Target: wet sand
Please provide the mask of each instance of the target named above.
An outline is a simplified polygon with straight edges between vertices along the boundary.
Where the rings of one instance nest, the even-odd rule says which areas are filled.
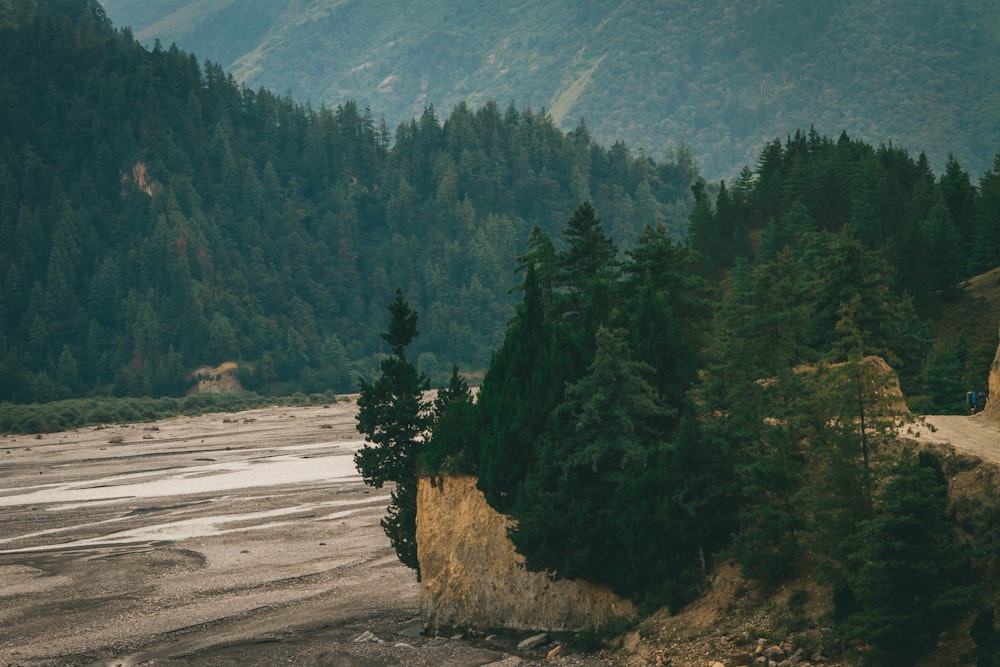
[[[422,664],[481,665],[504,657],[503,648],[411,636],[420,626],[417,607],[418,586],[413,572],[399,563],[379,524],[388,501],[388,491],[365,488],[353,465],[353,452],[362,444],[353,419],[356,407],[352,400],[323,407],[276,408],[43,435],[0,438],[0,665],[343,665]],[[354,642],[368,629],[381,641]]]

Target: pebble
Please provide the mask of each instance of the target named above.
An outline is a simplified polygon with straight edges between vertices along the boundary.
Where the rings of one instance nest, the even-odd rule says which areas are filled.
[[[531,650],[540,646],[548,641],[548,635],[545,633],[540,633],[527,638],[523,640],[516,646],[519,651],[526,651]]]

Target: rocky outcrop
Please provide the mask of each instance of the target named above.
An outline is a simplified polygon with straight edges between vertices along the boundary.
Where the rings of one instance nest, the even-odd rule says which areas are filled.
[[[505,628],[557,631],[593,630],[619,625],[636,617],[632,603],[615,595],[607,588],[580,581],[554,580],[544,573],[526,571],[523,556],[516,552],[507,534],[511,520],[492,509],[476,486],[475,477],[443,477],[435,487],[429,479],[421,479],[418,488],[416,534],[421,575],[420,603],[425,621],[431,629],[457,627],[481,630]]]
[[[985,408],[983,410],[983,416],[992,421],[1000,422],[1000,347],[999,345],[991,366],[988,381],[988,388],[989,394]]]
[[[150,196],[154,195],[154,189],[159,189],[159,184],[155,183],[151,178],[148,171],[147,165],[141,161],[137,161],[133,166],[130,172],[122,172],[121,176],[121,180],[123,184],[130,182],[134,183],[139,190]],[[123,197],[125,193],[123,189]]]
[[[216,367],[206,366],[199,367],[190,373],[188,378],[196,383],[188,392],[189,394],[202,393],[239,393],[245,391],[238,378],[239,366],[234,362],[228,361]]]

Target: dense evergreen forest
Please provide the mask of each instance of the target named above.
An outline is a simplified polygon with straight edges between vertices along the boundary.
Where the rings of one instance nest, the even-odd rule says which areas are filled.
[[[452,362],[483,369],[512,311],[509,269],[535,225],[550,232],[583,199],[595,202],[618,242],[632,243],[648,221],[660,222],[682,237],[697,174],[692,155],[682,147],[672,161],[657,163],[616,143],[609,150],[595,144],[584,124],[565,134],[548,117],[514,105],[458,106],[444,119],[432,108],[394,131],[352,102],[316,109],[262,90],[243,88],[218,66],[172,47],[145,49],[126,30],[114,31],[97,2],[78,0],[7,0],[0,6],[0,221],[0,399],[23,402],[89,394],[176,395],[187,389],[191,370],[231,359],[242,363],[244,386],[267,393],[350,391],[377,371],[383,306],[400,285],[424,317],[419,353],[421,370],[435,377]]]
[[[896,438],[916,422],[909,408],[951,412],[964,408],[963,365],[973,359],[963,340],[936,339],[931,320],[940,302],[959,291],[958,281],[996,257],[996,188],[1000,161],[975,189],[956,162],[939,178],[900,148],[872,147],[842,135],[837,142],[810,132],[772,143],[731,188],[721,182],[713,200],[697,182],[686,245],[675,242],[664,227],[650,226],[622,253],[588,202],[576,208],[556,240],[536,229],[518,263],[522,299],[475,399],[457,371],[432,405],[420,397],[428,384],[404,354],[416,335],[416,315],[397,293],[385,339],[396,341],[378,382],[363,389],[359,427],[371,442],[357,455],[358,466],[369,483],[397,482],[385,527],[403,561],[415,567],[414,476],[456,472],[475,474],[491,506],[517,520],[510,536],[531,569],[605,584],[650,610],[663,603],[676,610],[698,595],[717,557],[738,561],[747,577],[771,584],[786,583],[807,570],[831,585],[837,639],[824,647],[873,665],[909,665],[933,647],[937,635],[962,615],[984,608],[978,664],[995,664],[997,632],[992,626],[997,542],[990,524],[1000,505],[984,495],[983,506],[956,516],[940,458],[901,446]],[[983,386],[990,357],[972,362],[979,386]],[[996,317],[986,317],[992,344],[996,348]]]
[[[915,160],[898,146],[874,147],[844,135],[835,141],[811,132],[768,143],[757,166],[729,184],[700,186],[693,155],[682,144],[670,162],[657,163],[619,143],[606,150],[592,140],[585,124],[565,134],[545,114],[488,103],[474,111],[461,104],[442,120],[432,108],[394,131],[351,102],[318,110],[268,92],[240,87],[220,67],[174,48],[142,48],[127,30],[114,31],[97,2],[7,0],[0,4],[0,82],[6,102],[0,110],[0,399],[26,402],[85,395],[179,395],[189,386],[192,369],[233,359],[242,363],[244,386],[265,393],[344,391],[377,374],[382,307],[399,285],[424,321],[415,352],[421,371],[442,379],[453,361],[471,369],[484,368],[512,311],[511,270],[535,227],[551,236],[580,201],[591,201],[615,243],[631,247],[645,225],[664,225],[672,240],[684,239],[690,210],[690,244],[716,277],[755,252],[771,260],[783,241],[811,230],[829,232],[848,221],[858,242],[895,270],[891,290],[911,296],[917,317],[925,322],[964,278],[990,266],[997,253],[998,172],[996,165],[975,184],[954,158],[937,178],[922,154]],[[992,339],[935,340],[921,323],[921,339],[895,359],[907,390],[927,410],[957,410],[957,388],[979,386]],[[830,327],[829,306],[817,331]]]

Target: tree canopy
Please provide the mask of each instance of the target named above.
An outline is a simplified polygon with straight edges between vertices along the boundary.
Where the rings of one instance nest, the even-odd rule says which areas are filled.
[[[621,145],[606,149],[594,142],[584,127],[563,133],[547,113],[485,100],[476,110],[460,103],[445,117],[429,105],[418,118],[393,129],[353,100],[316,108],[270,92],[240,86],[220,66],[173,47],[143,48],[128,29],[113,30],[96,1],[11,0],[7,19],[0,21],[0,242],[0,400],[41,401],[80,395],[180,395],[192,384],[188,374],[197,367],[236,360],[245,387],[265,394],[353,390],[357,377],[375,378],[381,354],[397,344],[379,338],[384,303],[398,284],[422,316],[422,333],[410,353],[446,376],[452,363],[484,368],[513,308],[508,272],[534,226],[553,234],[561,216],[586,197],[610,224],[610,238],[627,239],[642,231],[640,212],[662,219],[675,238],[682,238],[690,184],[698,174],[691,159],[656,162]]]

